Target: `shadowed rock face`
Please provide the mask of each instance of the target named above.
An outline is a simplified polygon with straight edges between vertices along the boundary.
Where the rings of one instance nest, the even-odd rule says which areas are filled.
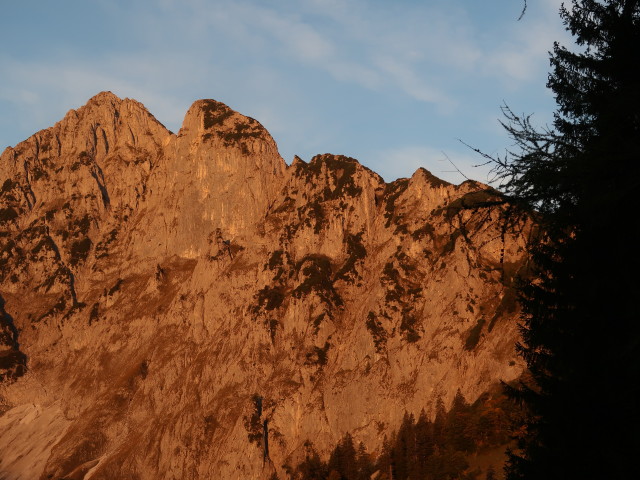
[[[275,470],[284,479],[283,464],[296,465],[309,438],[324,455],[346,431],[373,450],[398,426],[405,412],[433,411],[438,395],[449,403],[458,388],[471,401],[498,381],[518,378],[523,368],[514,351],[517,312],[510,283],[523,260],[524,236],[504,233],[504,203],[498,193],[479,183],[447,184],[421,168],[410,178],[389,183],[351,158],[327,154],[285,165],[271,136],[258,122],[212,100],[199,100],[190,108],[177,135],[167,131],[139,102],[103,92],[50,128],[5,151],[0,158],[0,398],[0,477],[10,479],[132,479],[269,478]]]

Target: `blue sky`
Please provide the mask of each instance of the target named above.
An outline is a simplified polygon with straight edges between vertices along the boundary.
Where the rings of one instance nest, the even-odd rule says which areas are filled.
[[[482,161],[457,140],[461,139],[490,153],[500,153],[510,145],[498,122],[504,101],[517,113],[533,113],[536,124],[550,122],[555,103],[545,85],[549,67],[548,54],[555,39],[568,46],[571,42],[557,13],[562,0],[529,0],[526,14],[519,22],[522,0],[158,0],[23,0],[3,2],[0,29],[0,149],[16,144],[38,130],[55,124],[69,109],[78,107],[103,89],[141,101],[169,130],[177,131],[190,104],[198,98],[214,98],[263,123],[276,140],[283,158],[290,163],[295,153],[307,161],[320,152],[353,156],[388,180],[411,175],[420,166],[456,184],[464,180],[444,158],[449,157],[468,177],[488,182],[488,169],[471,167]]]

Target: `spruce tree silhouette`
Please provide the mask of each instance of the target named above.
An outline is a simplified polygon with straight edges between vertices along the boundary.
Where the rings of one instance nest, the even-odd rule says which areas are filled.
[[[550,56],[551,68],[547,86],[553,91],[557,104],[553,126],[541,131],[533,127],[529,117],[517,115],[506,106],[504,126],[516,145],[502,157],[486,157],[493,161],[504,191],[525,210],[536,212],[539,228],[528,245],[533,265],[530,280],[522,279],[519,289],[523,308],[522,343],[517,345],[529,368],[533,381],[512,392],[529,410],[526,432],[518,438],[519,449],[511,454],[506,467],[507,479],[634,478],[637,474],[640,384],[640,324],[636,296],[639,291],[640,255],[637,250],[637,201],[640,190],[640,13],[639,0],[574,0],[570,8],[561,7],[560,15],[577,44],[571,50],[556,43]]]

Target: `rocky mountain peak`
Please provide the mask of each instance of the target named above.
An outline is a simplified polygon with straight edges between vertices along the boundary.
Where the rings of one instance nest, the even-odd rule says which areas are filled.
[[[243,154],[258,153],[262,151],[268,151],[276,150],[275,143],[266,129],[255,119],[243,115],[233,110],[223,103],[210,99],[203,99],[193,103],[186,113],[182,126],[178,134],[179,138],[188,138],[192,142],[203,142],[220,144],[226,147],[232,147],[239,148]]]
[[[78,110],[82,109],[94,112],[102,108],[106,111],[115,111],[125,102],[138,104],[139,108],[146,110],[145,107],[134,100],[128,99],[122,99],[116,95],[109,91],[104,91],[95,95],[88,100],[85,105],[79,108]],[[73,112],[77,110],[72,110],[69,112]]]
[[[102,91],[91,97],[87,102],[87,104],[99,104],[105,102],[117,103],[120,104],[123,100],[119,97],[110,91]]]
[[[328,153],[285,165],[272,138],[260,123],[213,100],[199,100],[191,106],[177,135],[168,131],[140,103],[104,91],[48,129],[39,132],[0,156],[0,477],[13,479],[208,478],[286,478],[288,468],[304,456],[309,440],[323,457],[347,431],[375,451],[408,413],[434,415],[439,398],[449,405],[458,389],[471,402],[501,380],[517,379],[523,368],[513,348],[518,329],[512,278],[522,265],[527,223],[522,224],[522,235],[504,230],[505,199],[497,192],[475,181],[452,186],[420,168],[411,178],[387,182],[353,158]]]
[[[70,110],[65,116],[60,125],[62,131],[71,130],[78,136],[97,137],[94,143],[111,140],[112,146],[128,144],[134,146],[143,141],[142,136],[156,137],[162,139],[171,133],[139,102],[128,98],[122,99],[110,92],[101,92],[93,97],[83,106],[75,110]],[[104,147],[109,149],[109,142]],[[119,139],[113,145],[113,140]]]

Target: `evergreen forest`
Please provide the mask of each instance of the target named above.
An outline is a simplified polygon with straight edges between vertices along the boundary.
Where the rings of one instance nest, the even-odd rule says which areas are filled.
[[[486,393],[470,405],[462,394],[458,391],[449,410],[445,409],[444,401],[438,399],[435,416],[432,420],[422,411],[417,419],[411,414],[405,414],[399,429],[386,439],[380,452],[369,452],[364,444],[357,444],[348,432],[336,445],[327,461],[323,462],[310,441],[305,444],[305,459],[294,468],[287,467],[290,478],[297,480],[369,480],[373,475],[380,480],[402,480],[419,479],[432,480],[447,479],[486,480],[502,478],[501,465],[490,465],[486,468],[473,468],[470,461],[478,453],[493,451],[503,451],[509,444],[512,434],[512,426],[521,423],[521,412],[502,392]]]

